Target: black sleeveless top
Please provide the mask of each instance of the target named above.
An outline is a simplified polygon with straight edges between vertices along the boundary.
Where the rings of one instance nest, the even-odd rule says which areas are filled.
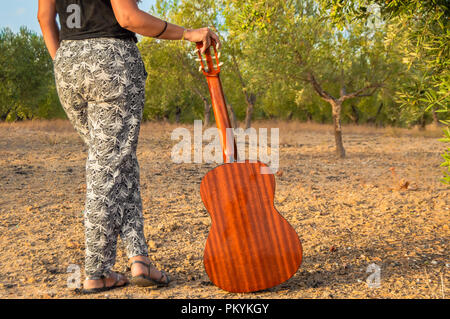
[[[121,27],[115,17],[110,0],[56,0],[56,10],[59,16],[60,24],[60,40],[77,40],[101,37],[130,38],[137,42],[136,34]]]

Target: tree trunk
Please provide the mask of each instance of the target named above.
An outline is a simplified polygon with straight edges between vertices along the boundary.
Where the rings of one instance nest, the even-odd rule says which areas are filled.
[[[383,103],[380,103],[380,105],[377,111],[375,119],[375,124],[377,127],[382,125],[380,125],[381,122],[379,121],[379,117],[381,113],[381,111],[384,105]]]
[[[252,93],[249,95],[245,92],[246,99],[247,105],[245,123],[245,129],[247,129],[251,127],[252,113],[253,115],[254,106],[256,98],[256,96]]]
[[[439,119],[436,112],[435,107],[432,108],[433,124],[438,127],[442,124],[439,121]]]
[[[245,129],[247,129],[251,127],[251,120],[253,112],[253,105],[249,103],[246,110],[245,125]]]
[[[341,118],[341,115],[342,103],[336,101],[331,103],[332,107],[333,118],[334,126],[334,131],[336,147],[336,153],[339,158],[344,158],[345,156],[345,151],[342,140]]]
[[[419,130],[423,131],[424,130],[426,129],[426,117],[424,113],[419,120]]]
[[[339,99],[334,98],[334,97],[323,89],[311,71],[308,71],[306,75],[307,77],[307,81],[311,84],[318,95],[324,100],[331,104],[332,108],[335,135],[336,149],[337,154],[339,158],[345,158],[345,150],[343,146],[342,138],[341,123],[341,111],[343,102],[346,100],[358,97],[368,96],[372,96],[380,85],[376,83],[368,85],[358,90],[351,93],[347,93],[344,86],[341,85],[340,95]],[[379,108],[380,112],[382,105],[382,103]],[[367,93],[371,89],[371,91]]]
[[[177,107],[176,109],[175,118],[176,123],[179,123],[180,122],[181,112],[181,108]]]
[[[211,108],[211,104],[209,104],[207,99],[205,99],[203,100],[204,104],[204,125],[205,127],[209,127],[210,123],[210,117],[211,111],[210,113]]]
[[[312,112],[310,112],[307,110],[305,110],[306,117],[308,122],[312,122],[313,121],[313,117],[311,113]]]
[[[354,123],[354,124],[358,125],[359,123],[360,116],[358,108],[353,104],[351,105],[352,111],[352,120]]]
[[[376,126],[378,126],[378,119],[380,114],[383,107],[383,103],[380,103],[380,104],[375,115],[367,119],[367,123],[371,123],[375,125]]]
[[[291,111],[290,112],[287,118],[290,122],[291,121],[293,117],[294,113],[295,112]]]
[[[233,108],[232,105],[227,102],[226,105],[230,119],[232,127],[235,129],[238,127],[237,119]]]

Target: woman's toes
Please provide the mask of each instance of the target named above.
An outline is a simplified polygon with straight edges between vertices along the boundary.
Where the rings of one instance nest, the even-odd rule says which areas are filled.
[[[107,285],[108,287],[111,286],[115,284],[118,286],[124,285],[124,284],[128,283],[128,279],[123,274],[113,273],[112,273],[110,277],[107,278]]]
[[[103,279],[93,280],[85,280],[83,287],[86,289],[103,288],[106,283],[106,287],[110,287],[116,284],[117,286],[121,286],[126,284],[129,282],[126,276],[116,273],[111,273],[111,275],[106,278],[104,283]]]

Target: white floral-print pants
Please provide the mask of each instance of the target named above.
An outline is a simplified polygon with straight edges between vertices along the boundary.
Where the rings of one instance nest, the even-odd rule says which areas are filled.
[[[142,202],[140,194],[139,169],[136,152],[145,94],[145,82],[147,75],[140,53],[132,39],[95,38],[82,40],[62,40],[54,61],[54,67],[57,90],[62,105],[69,119],[88,147],[88,155],[86,165],[86,198],[84,214],[85,238],[85,272],[88,279],[98,279],[109,275],[115,262],[117,238],[121,236],[128,258],[139,255],[148,256],[148,250],[143,230]]]

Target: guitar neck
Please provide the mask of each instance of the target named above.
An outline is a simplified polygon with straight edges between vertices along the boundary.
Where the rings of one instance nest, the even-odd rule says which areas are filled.
[[[219,131],[220,136],[220,140],[223,152],[224,162],[228,163],[236,161],[237,159],[236,145],[232,128],[227,109],[224,96],[220,78],[218,74],[217,76],[207,76],[207,80],[211,97],[212,105],[217,127]]]
[[[212,105],[217,127],[219,131],[221,146],[222,146],[224,162],[229,163],[237,161],[237,149],[232,128],[227,109],[221,81],[219,76],[220,68],[218,61],[217,53],[215,50],[217,66],[214,68],[213,62],[210,49],[207,49],[205,53],[206,59],[207,69],[206,71],[202,61],[203,72],[206,77],[210,93]],[[200,49],[202,44],[197,44],[197,48]]]

